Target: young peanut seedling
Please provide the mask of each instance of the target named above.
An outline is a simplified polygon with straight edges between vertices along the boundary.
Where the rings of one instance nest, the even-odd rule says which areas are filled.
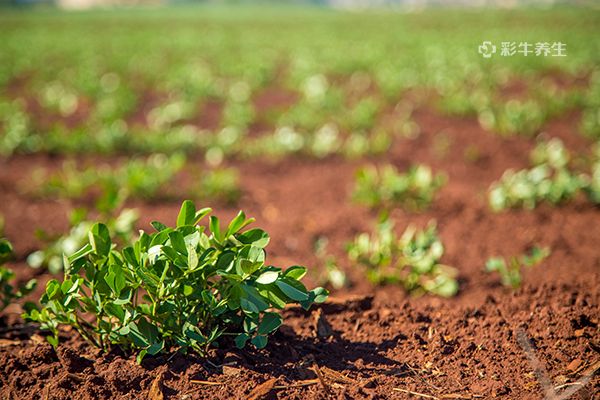
[[[375,232],[370,235],[366,233],[359,234],[352,243],[347,246],[347,252],[350,260],[366,269],[367,278],[375,284],[390,283],[401,284],[408,292],[417,293],[427,292],[450,298],[458,292],[458,284],[456,280],[456,269],[439,263],[445,249],[438,236],[435,223],[431,222],[425,230],[418,230],[410,225],[401,236],[397,237],[393,229],[394,222],[385,216],[377,226]]]
[[[71,216],[71,227],[68,233],[57,237],[52,237],[48,238],[44,232],[40,232],[41,236],[48,243],[46,247],[30,254],[27,258],[27,263],[33,268],[48,268],[49,273],[56,274],[62,271],[64,267],[64,256],[70,256],[73,254],[87,242],[89,229],[94,225],[94,222],[87,219],[85,210],[75,210]],[[132,209],[123,209],[116,217],[106,216],[106,225],[113,234],[113,240],[116,239],[122,242],[127,242],[131,240],[134,235],[134,229],[139,217],[137,210]]]
[[[319,280],[320,284],[326,285],[328,284],[335,289],[340,289],[348,285],[348,280],[346,275],[343,270],[339,268],[335,256],[329,253],[327,249],[329,241],[326,237],[319,237],[314,243],[314,250],[316,255],[319,259],[324,267],[324,273]]]
[[[13,252],[12,246],[9,241],[3,238],[0,238],[0,312],[2,311],[15,300],[27,295],[36,287],[36,280],[33,279],[22,285],[17,288],[10,284],[10,283],[15,277],[14,273],[8,268],[3,265],[12,258]]]
[[[98,168],[92,167],[79,170],[73,162],[66,162],[60,172],[48,176],[44,171],[36,171],[33,178],[41,188],[40,195],[78,199],[88,195],[95,195],[97,208],[104,212],[109,212],[120,206],[130,198],[157,199],[173,197],[176,193],[171,193],[164,188],[175,178],[185,165],[186,157],[182,154],[176,153],[168,157],[163,154],[154,154],[145,159],[135,158],[116,168],[105,166]],[[239,177],[236,169],[232,168],[225,169],[221,168],[201,172],[196,179],[198,183],[187,192],[203,199],[222,200],[232,203],[239,197]]]
[[[62,170],[53,175],[47,176],[41,170],[34,178],[42,186],[41,194],[59,197],[78,198],[90,193],[94,189],[101,191],[97,204],[106,211],[117,207],[131,197],[136,198],[155,198],[159,196],[165,196],[164,187],[183,167],[185,163],[185,156],[177,153],[168,157],[162,154],[154,154],[146,159],[135,158],[116,168],[105,166],[79,169],[71,162],[65,163]]]
[[[398,206],[415,211],[426,209],[434,199],[437,192],[445,183],[446,179],[444,174],[440,173],[434,175],[430,167],[423,165],[417,165],[410,168],[406,174],[399,173],[394,166],[389,164],[377,168],[371,165],[360,169],[357,174],[353,198],[356,202],[367,205],[372,208]]]
[[[240,180],[238,170],[234,168],[220,168],[205,172],[199,179],[199,187],[197,191],[197,197],[204,199],[219,200],[230,204],[234,204],[241,194],[240,185]]]
[[[587,191],[589,178],[585,175],[572,172],[568,167],[570,156],[560,140],[553,139],[547,142],[542,142],[532,151],[531,156],[533,168],[517,171],[507,170],[499,181],[495,182],[490,186],[489,195],[489,203],[492,210],[499,211],[509,208],[520,208],[534,209],[538,203],[546,201],[552,204],[558,204],[569,200],[576,196],[581,190]]]
[[[174,227],[168,227],[159,222],[153,222],[154,233],[140,232],[140,238],[121,249],[112,242],[109,230],[105,224],[96,224],[89,230],[89,242],[78,251],[65,259],[65,273],[63,281],[50,280],[41,299],[42,308],[25,314],[26,319],[39,322],[42,328],[50,331],[49,342],[57,346],[59,325],[70,325],[92,344],[106,350],[112,345],[117,345],[128,351],[138,352],[137,358],[140,362],[145,355],[176,349],[184,352],[190,349],[204,355],[209,346],[224,336],[233,336],[238,347],[242,348],[249,341],[260,349],[267,344],[267,337],[281,325],[283,319],[273,309],[281,309],[287,304],[296,303],[307,309],[314,303],[324,302],[328,293],[322,287],[308,291],[300,281],[306,272],[306,267],[294,266],[284,270],[265,264],[265,248],[269,242],[269,235],[261,229],[243,229],[253,221],[240,212],[227,226],[222,226],[216,217],[210,216],[208,230],[198,224],[212,212],[208,207],[197,211],[192,201],[184,201]]]
[[[530,254],[524,254],[518,257],[512,256],[508,262],[502,257],[492,257],[487,260],[485,267],[486,272],[497,272],[500,274],[502,285],[513,288],[514,289],[520,287],[522,280],[522,269],[525,267],[530,268],[541,263],[544,259],[550,255],[550,249],[546,247],[542,248],[536,246],[532,248]]]
[[[493,104],[484,118],[479,117],[485,128],[493,130],[504,136],[518,135],[531,136],[538,132],[541,127],[548,117],[541,102],[530,100],[525,101],[513,100],[507,102],[498,104]]]

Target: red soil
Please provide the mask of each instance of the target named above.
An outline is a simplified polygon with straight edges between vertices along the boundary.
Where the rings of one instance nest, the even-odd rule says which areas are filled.
[[[321,266],[312,246],[318,237],[328,237],[330,251],[339,258],[353,285],[348,289],[333,294],[332,301],[307,313],[295,308],[285,309],[285,325],[264,350],[236,350],[227,342],[206,361],[195,356],[167,355],[148,359],[140,366],[117,350],[104,356],[72,332],[63,332],[64,340],[56,351],[35,336],[11,326],[1,329],[7,341],[0,341],[0,398],[96,399],[148,398],[154,381],[166,398],[209,399],[251,398],[256,387],[266,381],[264,398],[306,399],[335,398],[410,398],[407,390],[439,398],[470,399],[474,398],[539,399],[543,392],[523,349],[517,342],[516,333],[520,329],[531,339],[535,353],[546,369],[554,386],[575,382],[600,361],[599,319],[600,292],[599,209],[580,199],[560,207],[540,206],[534,211],[509,211],[494,215],[487,206],[486,191],[492,181],[499,178],[506,168],[525,168],[534,142],[523,138],[504,139],[482,130],[475,120],[444,117],[424,108],[414,114],[422,134],[414,140],[398,140],[387,154],[368,161],[392,163],[402,170],[414,163],[425,163],[448,174],[449,180],[430,209],[418,215],[395,209],[393,214],[398,232],[411,222],[423,227],[430,219],[436,219],[446,251],[442,261],[459,269],[461,289],[459,296],[446,300],[433,297],[409,298],[396,286],[372,288],[362,273],[344,261],[344,245],[359,232],[370,230],[377,214],[349,201],[355,171],[363,163],[332,157],[321,161],[292,158],[273,164],[266,161],[231,161],[240,169],[243,195],[236,207],[216,204],[216,214],[229,219],[241,207],[273,236],[268,255],[270,264],[286,266],[298,263],[313,266],[307,284],[318,283]],[[67,229],[67,202],[29,198],[20,190],[36,167],[57,168],[63,158],[39,156],[17,156],[0,163],[0,211],[6,219],[6,235],[14,243],[19,261],[14,264],[20,280],[37,274],[25,266],[23,259],[40,244],[33,238],[38,226],[55,233]],[[487,257],[518,255],[534,245],[549,246],[553,252],[542,264],[524,273],[524,288],[514,293],[502,287],[497,276],[484,273],[483,266]],[[544,129],[547,135],[561,137],[573,151],[585,153],[589,143],[575,132],[575,113],[552,122]],[[157,203],[129,202],[141,210],[140,228],[148,228],[150,220],[174,221],[181,199]],[[600,390],[600,380],[596,377],[579,392],[580,398],[592,399]],[[298,387],[279,388],[315,378],[315,362],[324,382]],[[188,167],[203,167],[202,161],[190,160]],[[270,378],[276,378],[276,388],[269,390]],[[211,386],[193,380],[219,382]],[[8,314],[7,321],[14,322],[16,316]],[[48,275],[39,275],[42,286]],[[436,146],[442,137],[445,147]]]

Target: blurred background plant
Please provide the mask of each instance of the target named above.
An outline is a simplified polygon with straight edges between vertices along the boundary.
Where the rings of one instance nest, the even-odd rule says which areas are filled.
[[[561,140],[555,138],[550,140],[540,142],[531,153],[532,168],[515,171],[511,169],[505,171],[500,180],[493,183],[489,190],[489,203],[492,210],[499,211],[509,208],[522,208],[533,209],[541,202],[547,202],[554,205],[571,200],[580,192],[587,194],[589,200],[598,205],[597,190],[597,164],[592,167],[592,174],[580,173],[575,172],[569,165],[571,157]]]
[[[377,167],[373,165],[365,166],[357,171],[353,199],[358,203],[364,204],[371,208],[387,208],[397,206],[413,211],[419,211],[429,207],[438,191],[445,183],[447,179],[443,173],[434,174],[429,166],[419,164],[412,167],[405,173],[399,173],[393,165],[389,164]]]
[[[34,278],[16,287],[13,285],[15,277],[14,271],[4,266],[5,263],[13,258],[13,251],[11,243],[0,234],[0,312],[2,312],[5,308],[16,300],[25,296],[35,289],[37,282]]]
[[[394,231],[394,222],[384,214],[372,233],[360,233],[347,247],[347,253],[350,260],[356,265],[365,269],[366,276],[372,282],[378,284],[388,283],[401,285],[409,292],[415,294],[430,293],[445,297],[452,297],[458,292],[459,286],[456,279],[457,271],[452,267],[442,264],[440,260],[444,253],[444,247],[438,235],[435,222],[431,220],[426,229],[419,229],[409,225],[399,238]]]
[[[522,278],[522,270],[525,268],[530,268],[537,265],[550,255],[550,249],[547,247],[542,247],[534,246],[531,250],[529,254],[522,254],[524,255],[510,257],[508,261],[503,257],[493,257],[488,259],[485,266],[485,269],[487,273],[496,272],[500,275],[501,281],[504,286],[515,289],[521,286]]]

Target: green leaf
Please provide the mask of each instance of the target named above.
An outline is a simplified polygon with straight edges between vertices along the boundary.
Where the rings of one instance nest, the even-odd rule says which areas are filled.
[[[154,343],[146,349],[147,353],[151,355],[155,355],[162,351],[164,347],[164,341],[159,341],[161,342],[156,342]]]
[[[124,258],[126,262],[132,266],[137,267],[139,264],[139,260],[136,256],[135,250],[131,247],[127,247],[123,249],[122,253]]]
[[[490,272],[493,271],[498,271],[504,269],[506,269],[506,264],[504,259],[500,257],[495,257],[488,259],[486,263],[486,270]]]
[[[104,305],[104,308],[108,314],[115,317],[122,323],[125,317],[125,309],[120,305],[114,303],[108,302]]]
[[[141,363],[145,357],[148,351],[146,350],[148,349],[144,349],[140,351],[136,357],[136,361],[138,364],[142,364]]]
[[[225,237],[228,237],[237,233],[243,228],[254,221],[254,219],[247,219],[243,211],[239,211],[237,215],[230,223],[226,232]]]
[[[288,297],[274,284],[269,284],[265,289],[260,291],[261,295],[268,299],[273,306],[278,308],[283,309],[288,302]]]
[[[110,253],[111,247],[111,243],[110,234],[107,226],[101,223],[94,224],[89,233],[89,240],[92,247],[96,253],[102,256],[106,256]]]
[[[51,279],[53,280],[48,281],[46,285],[46,290],[45,292],[48,299],[52,299],[56,298],[60,293],[61,295],[61,284],[55,279]]]
[[[51,336],[47,336],[46,339],[50,345],[51,344],[55,349],[57,347],[59,342],[58,337],[50,335]]]
[[[251,229],[241,234],[238,234],[237,239],[244,244],[251,244],[256,247],[263,248],[267,246],[269,242],[270,238],[266,232],[261,229],[255,228],[256,229]]]
[[[307,292],[297,285],[291,283],[294,281],[288,281],[278,280],[276,283],[277,287],[287,296],[293,300],[297,301],[301,301],[308,300],[309,296]],[[300,282],[295,281],[298,283]]]
[[[279,314],[273,313],[265,313],[258,327],[258,333],[262,335],[266,335],[271,333],[277,329],[282,323],[282,318]]]
[[[305,275],[307,271],[306,267],[300,266],[293,266],[291,267],[290,267],[286,270],[285,271],[283,275],[290,278],[297,280],[298,280],[302,279]]]
[[[200,332],[199,328],[193,325],[188,322],[187,321],[184,325],[184,330],[186,337],[187,337],[197,342],[202,345],[206,343],[207,339],[205,335],[204,335]]]
[[[269,305],[262,297],[254,287],[245,284],[241,284],[240,287],[242,290],[242,292],[240,300],[240,304],[243,310],[249,312],[261,312],[267,309]]]
[[[65,279],[61,285],[61,290],[63,294],[70,294],[76,292],[79,288],[79,280],[76,278],[78,277],[74,277],[69,279]]]
[[[169,238],[169,234],[174,231],[173,230],[172,228],[168,228],[160,232],[154,234],[150,237],[151,239],[148,245],[143,247],[154,247],[158,245],[162,245],[166,243],[166,242]]]
[[[325,289],[321,287],[319,287],[310,291],[311,295],[311,297],[314,297],[313,301],[316,303],[323,303],[328,298],[329,292]]]
[[[235,343],[236,347],[240,349],[244,348],[246,343],[250,338],[250,336],[244,333],[242,333],[235,337]]]
[[[68,264],[72,264],[76,261],[80,259],[85,257],[94,251],[93,247],[88,243],[76,252],[72,254],[73,255],[67,257],[68,263]]]
[[[135,344],[140,347],[147,347],[156,342],[156,340],[159,334],[157,327],[148,322],[145,318],[141,318],[137,323],[133,321],[129,323],[129,335],[132,339]]]
[[[11,244],[8,240],[4,239],[0,239],[0,265],[9,260],[12,256],[13,249]]]
[[[163,230],[167,229],[166,225],[163,224],[163,223],[156,221],[152,221],[151,224],[157,232],[163,231]]]
[[[195,213],[194,221],[194,225],[197,225],[204,217],[212,212],[212,209],[207,207],[201,209]]]
[[[263,284],[269,284],[274,282],[278,279],[279,275],[279,271],[267,271],[263,273],[256,279],[256,283]]]
[[[187,256],[188,255],[187,248],[184,238],[184,237],[181,232],[177,231],[172,231],[169,235],[170,242],[172,247],[179,253],[185,256]]]
[[[194,203],[190,200],[185,200],[182,205],[179,213],[177,219],[176,226],[180,227],[188,225],[194,225],[196,220],[196,211]]]
[[[246,315],[243,322],[244,331],[249,334],[253,333],[256,329],[258,327],[259,319],[259,313],[257,313],[250,315]]]
[[[119,295],[126,285],[126,280],[122,270],[118,265],[110,265],[108,269],[109,271],[104,278],[106,282],[111,289],[115,295],[120,296]]]
[[[133,289],[129,288],[125,290],[121,290],[121,292],[118,298],[114,300],[114,304],[119,305],[123,305],[128,303],[131,301],[132,291],[132,290]]]
[[[249,298],[244,297],[240,298],[240,307],[245,311],[249,313],[256,313],[260,312],[260,311],[259,307]]]
[[[262,335],[258,335],[251,339],[251,342],[256,348],[261,349],[267,346],[268,340],[266,336]]]
[[[232,251],[222,252],[221,254],[218,258],[215,264],[215,265],[218,270],[229,271],[232,265],[235,258],[235,253],[231,252]]]
[[[211,233],[212,231],[213,236],[217,242],[221,242],[222,240],[221,232],[218,218],[214,216],[211,216],[209,220],[209,226]]]
[[[242,282],[243,280],[241,276],[234,274],[227,273],[223,272],[217,271],[218,275],[227,279],[233,282],[234,283]]]
[[[188,255],[188,267],[191,271],[192,270],[196,269],[199,263],[198,256],[198,255],[194,247],[190,246],[189,245],[187,249]]]

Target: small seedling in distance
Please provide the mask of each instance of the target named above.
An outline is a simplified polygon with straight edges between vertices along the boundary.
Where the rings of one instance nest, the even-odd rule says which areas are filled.
[[[419,164],[412,167],[405,173],[401,173],[392,165],[388,164],[378,167],[371,165],[362,168],[357,172],[355,188],[353,194],[353,199],[358,203],[366,205],[371,208],[387,208],[395,206],[400,206],[411,211],[419,211],[429,207],[438,191],[446,183],[446,177],[443,173],[434,174],[429,166]]]
[[[530,268],[537,265],[550,255],[550,249],[546,247],[541,248],[536,246],[531,249],[530,254],[524,254],[517,257],[513,256],[508,261],[503,257],[493,257],[488,259],[485,266],[485,269],[487,273],[496,272],[500,274],[502,285],[515,289],[521,286],[522,280],[522,272],[523,268]]]
[[[384,214],[372,234],[366,233],[359,234],[347,247],[347,253],[350,260],[365,269],[366,277],[375,284],[400,284],[409,292],[414,294],[431,293],[445,297],[452,297],[457,293],[459,288],[456,279],[457,271],[452,267],[442,264],[440,260],[444,252],[444,247],[437,233],[436,224],[432,221],[425,230],[418,229],[413,226],[409,226],[400,237],[395,234],[393,221]]]
[[[11,243],[6,239],[0,237],[0,312],[4,310],[9,305],[16,300],[25,296],[31,292],[35,287],[37,282],[34,278],[23,284],[15,288],[10,282],[14,280],[15,276],[14,272],[3,265],[13,257],[13,249]]]

